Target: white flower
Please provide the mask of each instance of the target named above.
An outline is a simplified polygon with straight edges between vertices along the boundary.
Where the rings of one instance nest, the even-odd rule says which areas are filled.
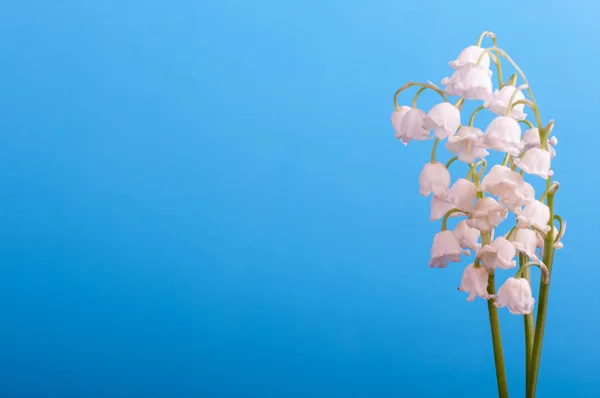
[[[457,239],[450,230],[446,230],[437,233],[434,237],[433,244],[431,250],[431,259],[429,265],[432,267],[445,268],[449,262],[459,262],[461,254],[464,253],[461,249]]]
[[[476,252],[480,246],[478,242],[480,235],[480,231],[467,225],[466,220],[461,220],[456,226],[453,231],[453,233],[462,248],[470,249]]]
[[[498,90],[493,93],[492,98],[484,103],[484,107],[488,108],[492,112],[501,116],[505,115],[507,109],[512,96],[516,92],[512,101],[511,104],[516,102],[525,98],[521,90],[512,85],[507,85]],[[521,120],[525,119],[527,115],[523,113],[524,108],[524,104],[518,104],[511,109],[510,116],[516,119]]]
[[[400,108],[392,113],[391,119],[392,125],[395,131],[395,137],[400,140],[405,146],[411,140],[407,140],[401,135],[402,121],[406,114],[411,108],[407,106],[401,106]]]
[[[528,229],[517,228],[514,232],[511,238],[511,241],[516,250],[525,254],[530,258],[538,262],[541,262],[536,254],[537,244],[538,243],[537,238],[538,234],[534,230]]]
[[[437,138],[443,139],[450,135],[454,134],[460,125],[460,110],[448,102],[443,102],[434,106],[428,113],[423,125],[423,128],[427,130],[432,130]]]
[[[553,171],[551,169],[550,171],[551,155],[549,151],[538,148],[531,148],[525,152],[522,158],[515,158],[514,163],[526,173],[537,175],[545,179],[553,175]]]
[[[471,302],[475,299],[477,295],[488,301],[491,297],[487,291],[488,283],[488,273],[484,267],[475,268],[473,264],[469,264],[464,270],[458,290],[469,293],[467,301]]]
[[[481,55],[485,49],[479,46],[471,45],[461,51],[456,60],[448,62],[453,69],[457,70],[467,65],[476,65]],[[480,67],[487,69],[490,67],[490,58],[487,52],[482,58],[480,63]]]
[[[483,246],[478,254],[486,267],[486,268],[490,269],[498,267],[504,269],[514,268],[516,265],[514,258],[517,252],[516,248],[504,237],[498,237],[490,244]]]
[[[437,197],[444,198],[448,195],[448,189],[450,182],[450,174],[446,167],[441,162],[432,163],[428,162],[423,168],[419,177],[420,188],[419,192],[424,196],[427,196],[432,193]]]
[[[457,155],[459,160],[468,163],[474,163],[476,158],[483,158],[490,153],[483,147],[482,136],[483,138],[483,132],[478,128],[466,126],[467,127],[461,127],[456,134],[448,137],[448,141],[446,144],[447,149],[451,152]]]
[[[551,229],[548,223],[550,219],[550,210],[545,204],[537,200],[535,200],[526,205],[517,217],[517,226],[520,228],[527,228],[534,227],[546,233]]]
[[[524,133],[522,139],[523,152],[524,152],[532,148],[541,148],[541,142],[538,128],[531,128]],[[547,140],[547,149],[550,153],[552,159],[556,155],[556,151],[553,147],[557,145],[558,141],[555,136]]]
[[[565,246],[564,245],[561,241],[563,237],[566,230],[566,221],[563,221],[564,224],[562,233],[559,234],[560,231],[554,225],[553,230],[553,236],[555,241],[554,245],[553,245],[555,249],[561,249]],[[537,240],[537,245],[541,250],[543,253],[545,241],[544,243],[544,238],[541,234],[537,233],[536,232]]]
[[[492,195],[499,197],[499,202],[514,212],[521,206],[523,206],[534,199],[535,193],[532,186],[524,181],[523,177],[518,173],[505,166],[499,165],[494,165],[487,175],[482,179],[481,188]]]
[[[477,193],[477,189],[474,183],[465,179],[458,179],[450,189],[446,198],[440,198],[436,196],[432,196],[430,220],[433,221],[441,218],[450,210],[454,208],[458,209],[464,212],[468,212],[472,209]],[[450,215],[450,217],[456,217],[462,215],[460,212],[455,212]]]
[[[508,211],[495,200],[490,197],[485,197],[477,200],[475,204],[470,218],[466,222],[469,227],[474,228],[484,233],[492,230],[504,220],[507,216]]]
[[[515,156],[519,155],[522,146],[521,139],[521,130],[517,121],[511,117],[505,116],[498,116],[489,124],[484,136],[484,144],[488,147],[500,151],[508,153]]]
[[[440,219],[449,211],[455,208],[460,210],[463,212],[468,212],[472,209],[477,193],[477,189],[474,183],[465,179],[458,179],[449,190],[448,194],[445,198],[441,198],[434,195],[432,198],[431,207],[430,220],[432,221]],[[450,217],[457,217],[463,215],[459,212],[455,212],[450,215]]]
[[[412,140],[427,140],[431,138],[429,131],[423,128],[423,123],[426,116],[425,112],[420,109],[414,108],[409,108],[401,118],[399,138],[405,145]]]
[[[535,301],[532,295],[531,287],[527,279],[510,277],[505,282],[500,288],[495,298],[495,305],[500,308],[507,306],[510,312],[515,315],[528,314],[532,312]]]
[[[489,69],[474,65],[468,64],[455,71],[451,77],[442,79],[442,84],[446,86],[444,91],[447,95],[454,96],[461,96],[467,99],[480,100],[487,100],[491,97],[492,91],[492,73]]]

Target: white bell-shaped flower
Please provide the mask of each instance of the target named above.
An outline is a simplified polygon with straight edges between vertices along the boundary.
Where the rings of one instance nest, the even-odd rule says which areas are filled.
[[[511,313],[517,315],[528,314],[532,312],[534,306],[535,300],[532,295],[531,287],[527,279],[510,277],[505,282],[499,289],[494,303],[498,308],[507,307]]]
[[[432,163],[428,162],[423,168],[419,177],[420,188],[419,192],[425,197],[432,193],[437,197],[444,198],[448,195],[448,189],[450,182],[450,175],[448,170],[445,165],[439,162]]]
[[[526,99],[520,89],[512,85],[507,85],[496,91],[493,94],[490,100],[485,102],[484,106],[494,113],[501,116],[505,115],[507,109],[512,98],[513,98],[511,104],[521,100]],[[527,115],[523,113],[524,108],[524,104],[518,104],[513,107],[509,115],[514,118],[520,120],[526,119]]]
[[[455,71],[451,77],[442,79],[442,84],[446,86],[444,91],[447,95],[454,96],[461,96],[467,99],[480,100],[490,100],[492,93],[492,71],[486,68],[479,66],[468,64]]]
[[[460,255],[464,253],[452,231],[447,230],[436,233],[431,250],[431,259],[429,265],[432,267],[445,268],[449,262],[460,262]]]
[[[453,69],[457,70],[467,65],[476,65],[481,55],[485,49],[479,46],[471,45],[461,51],[456,60],[448,62]],[[490,57],[487,52],[482,58],[479,64],[480,67],[487,69],[490,67]]]
[[[409,140],[405,139],[401,134],[402,122],[403,119],[406,114],[411,108],[407,106],[401,106],[400,109],[396,110],[392,113],[391,119],[392,125],[395,131],[395,137],[401,141],[406,146]]]
[[[541,148],[541,142],[538,128],[532,128],[524,132],[522,139],[522,151],[525,152],[532,148]],[[551,137],[547,142],[547,149],[550,153],[552,159],[556,155],[556,151],[554,147],[557,145],[558,141],[555,137]]]
[[[534,227],[546,233],[551,229],[548,223],[550,219],[550,211],[547,205],[537,200],[535,200],[527,204],[517,216],[517,226],[520,228],[527,228]]]
[[[479,249],[480,245],[478,242],[480,235],[480,231],[467,225],[466,220],[461,220],[456,226],[453,231],[453,233],[462,248],[469,249],[476,251]]]
[[[515,158],[514,160],[515,164],[525,172],[529,174],[533,174],[541,177],[545,179],[553,175],[553,171],[550,169],[551,155],[549,151],[538,148],[531,148],[525,152],[522,158]]]
[[[485,197],[477,200],[471,213],[471,217],[466,222],[469,227],[474,228],[484,233],[492,230],[504,220],[507,216],[508,211],[505,207],[501,205],[494,199],[490,197]]]
[[[561,241],[563,237],[566,230],[566,221],[562,221],[564,222],[563,230],[561,234],[559,230],[559,229],[554,226],[553,229],[554,231],[553,236],[555,241],[554,245],[553,245],[555,249],[561,249],[565,246],[564,245]],[[537,247],[541,249],[542,254],[544,250],[544,237],[538,233],[536,233],[537,241]]]
[[[443,102],[434,106],[428,113],[425,119],[423,126],[424,129],[433,131],[436,137],[440,139],[443,139],[450,135],[454,135],[460,124],[460,110],[448,102]]]
[[[400,140],[406,144],[412,140],[419,140],[417,141],[427,140],[431,138],[429,131],[423,128],[423,125],[426,115],[423,110],[415,108],[410,108],[402,118],[400,129]]]
[[[530,258],[538,262],[541,262],[536,253],[537,245],[538,241],[537,238],[538,234],[534,230],[528,229],[517,228],[514,232],[511,238],[511,241],[516,250],[526,255]]]
[[[522,146],[521,139],[521,130],[517,121],[511,117],[505,116],[497,116],[488,126],[485,133],[483,143],[489,148],[508,153],[515,156],[519,155]]]
[[[446,144],[447,149],[451,152],[457,155],[459,160],[468,163],[474,163],[476,158],[483,158],[490,154],[483,145],[483,133],[480,129],[473,127],[466,126],[460,128],[456,134],[448,137],[448,141]]]
[[[499,196],[499,202],[513,212],[517,212],[520,207],[526,205],[529,201],[534,200],[535,193],[532,186],[524,181],[523,177],[518,173],[505,166],[499,165],[494,165],[487,175],[483,179],[481,185],[482,189],[494,196]]]
[[[480,266],[475,269],[474,264],[469,264],[464,270],[458,290],[468,293],[467,301],[471,302],[475,299],[477,295],[488,301],[491,297],[487,291],[488,283],[488,274],[485,268]]]
[[[474,183],[465,179],[458,179],[451,187],[448,194],[445,198],[440,198],[436,196],[432,196],[430,220],[433,221],[441,218],[451,209],[456,208],[464,212],[470,212],[477,194],[477,189]],[[453,217],[461,216],[462,214],[458,212],[454,212],[449,217]]]
[[[506,207],[510,211],[518,215],[521,211],[521,207],[526,205],[530,202],[535,200],[535,191],[532,185],[524,181],[523,185],[516,187],[514,191],[510,192],[510,191],[505,192],[505,195],[499,197],[499,203]]]
[[[517,252],[516,248],[504,237],[498,237],[491,243],[483,246],[480,250],[478,254],[486,268],[491,269],[498,267],[504,269],[514,268],[516,265],[516,261],[514,258]]]

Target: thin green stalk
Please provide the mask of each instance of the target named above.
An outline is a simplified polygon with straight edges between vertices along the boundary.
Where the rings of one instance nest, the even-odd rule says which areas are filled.
[[[490,299],[487,304],[491,330],[496,374],[499,398],[508,398],[508,389],[505,369],[502,345],[499,320],[497,308],[494,304],[494,300]],[[493,272],[488,276],[488,286],[487,290],[490,295],[495,295],[495,276]],[[489,232],[482,234],[482,246],[491,242],[491,235]]]
[[[498,389],[498,394],[499,398],[508,398],[508,389],[505,370],[503,353],[499,321],[497,309],[492,300],[488,300],[488,309],[492,339],[493,348]],[[495,294],[495,275],[491,274],[488,278],[488,294]]]
[[[525,369],[526,373],[526,394],[529,384],[529,373],[531,365],[531,358],[533,346],[534,328],[534,324],[533,313],[524,315],[525,346],[525,353],[526,365]],[[519,268],[523,267],[526,263],[527,259],[526,255],[521,253],[519,256]],[[525,268],[522,276],[531,284],[530,272],[530,268]]]
[[[540,284],[540,288],[535,329],[529,375],[529,380],[526,398],[535,398],[536,392],[537,381],[539,370],[546,317],[550,284],[542,281]],[[544,247],[544,252],[543,261],[546,265],[550,273],[551,272],[554,253],[554,231],[552,227],[545,238]],[[552,192],[547,195],[547,205],[550,210],[550,222],[552,223],[554,219],[554,193]]]

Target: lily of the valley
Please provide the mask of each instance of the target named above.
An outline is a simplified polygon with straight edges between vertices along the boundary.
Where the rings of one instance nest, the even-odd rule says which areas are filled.
[[[484,48],[479,46],[471,45],[462,50],[459,54],[456,60],[448,62],[453,69],[457,70],[467,65],[476,65],[481,56],[484,52]],[[485,69],[489,69],[490,65],[490,58],[488,53],[485,53],[481,59],[480,66]]]
[[[488,126],[484,135],[484,144],[489,148],[508,153],[514,156],[518,156],[522,147],[521,138],[521,129],[517,121],[511,117],[507,116],[497,116]]]
[[[471,217],[465,222],[469,227],[474,228],[483,233],[489,232],[502,222],[507,216],[508,211],[505,207],[501,205],[494,199],[490,197],[485,197],[477,200],[471,213]]]
[[[454,234],[450,230],[446,230],[437,233],[434,237],[431,253],[430,267],[445,268],[449,262],[459,262],[460,260],[461,254],[465,253],[461,248]]]
[[[396,132],[395,135],[403,144],[407,145],[413,139],[418,141],[427,140],[431,138],[429,130],[423,128],[423,124],[426,116],[425,112],[420,109],[403,106],[392,114],[392,124]]]
[[[507,269],[514,268],[516,265],[514,258],[517,252],[515,247],[504,237],[498,237],[493,242],[482,247],[478,254],[486,268],[491,269],[498,268]]]
[[[441,198],[434,195],[432,198],[430,220],[437,220],[441,218],[450,210],[454,208],[458,209],[465,213],[470,212],[473,206],[477,193],[477,189],[474,183],[465,179],[458,179],[452,186],[445,198]],[[460,216],[461,212],[454,212],[449,216]]]
[[[492,195],[499,197],[499,202],[505,206],[510,210],[517,213],[520,207],[534,200],[535,192],[532,186],[524,181],[523,177],[518,173],[505,166],[499,165],[494,165],[487,175],[483,179],[481,183],[481,188]]]
[[[462,248],[469,249],[476,251],[479,249],[480,245],[478,242],[480,235],[480,231],[467,225],[466,220],[461,220],[456,226],[453,231],[454,236],[458,240],[459,244]]]
[[[527,228],[534,227],[546,233],[551,229],[548,223],[550,219],[550,211],[547,205],[537,200],[535,200],[527,204],[517,216],[517,226],[520,228]]]
[[[477,158],[483,158],[490,154],[483,145],[483,133],[480,129],[473,127],[466,126],[460,128],[456,134],[448,137],[448,141],[446,144],[447,149],[451,152],[457,155],[459,160],[466,163],[474,163]]]
[[[469,264],[464,270],[458,290],[468,293],[467,301],[471,302],[475,299],[477,295],[488,301],[491,297],[487,291],[488,283],[488,273],[484,267],[479,267],[475,268],[473,264]]]
[[[524,133],[522,139],[522,144],[524,152],[532,148],[541,148],[541,142],[538,128],[531,128]],[[556,151],[554,147],[559,143],[556,137],[551,137],[547,142],[547,149],[550,153],[552,159],[556,155]]]
[[[423,126],[424,129],[433,131],[435,136],[440,139],[443,139],[450,135],[455,134],[461,122],[460,119],[460,111],[455,106],[448,102],[443,102],[434,106],[428,113],[424,121]]]
[[[447,95],[454,96],[460,96],[467,99],[480,100],[490,100],[492,93],[492,71],[481,66],[468,64],[455,71],[451,77],[442,79],[442,84],[446,86],[444,91]]]
[[[498,115],[502,116],[506,113],[508,106],[520,100],[526,99],[520,89],[512,85],[506,85],[500,89],[495,91],[490,99],[484,103],[484,107],[488,108],[492,112]],[[527,115],[523,113],[524,108],[524,104],[518,104],[513,107],[509,115],[514,118],[520,120],[526,119]]]
[[[450,182],[450,175],[448,170],[445,165],[439,162],[432,163],[428,162],[423,168],[420,174],[419,179],[420,188],[419,191],[423,196],[427,196],[433,193],[436,197],[445,198],[448,194],[448,190]]]
[[[551,155],[549,151],[538,148],[531,148],[524,153],[523,157],[514,159],[515,164],[526,173],[536,175],[545,179],[553,175],[553,171],[550,169]]]
[[[500,288],[495,298],[494,304],[498,307],[501,308],[506,306],[512,314],[519,315],[532,313],[535,300],[532,295],[531,287],[526,278],[519,278],[509,277]]]
[[[517,228],[514,232],[511,238],[511,242],[517,251],[524,253],[529,258],[537,262],[541,262],[536,253],[536,250],[538,242],[538,234],[533,230],[529,229]]]

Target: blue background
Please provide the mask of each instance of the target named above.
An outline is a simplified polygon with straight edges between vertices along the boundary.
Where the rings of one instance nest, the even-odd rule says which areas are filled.
[[[600,3],[589,1],[502,1],[501,6],[479,2],[308,0],[304,1],[80,0],[2,1],[0,24],[0,397],[490,397],[497,393],[485,301],[470,303],[456,290],[464,265],[432,270],[427,266],[431,241],[440,224],[428,222],[429,202],[417,193],[418,172],[430,153],[430,143],[401,144],[394,139],[390,121],[393,91],[409,80],[438,82],[451,71],[446,63],[489,28],[527,73],[546,121],[554,117],[559,144],[554,166],[560,185],[556,211],[569,221],[564,250],[557,252],[539,386],[539,397],[600,397],[600,339],[597,249],[598,143],[597,118],[600,101],[597,86]],[[511,397],[523,396],[523,319],[500,310]],[[427,109],[439,99],[426,93],[419,104]]]

